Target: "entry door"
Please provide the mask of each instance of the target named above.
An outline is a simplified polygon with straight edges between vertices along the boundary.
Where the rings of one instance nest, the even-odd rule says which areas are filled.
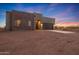
[[[39,20],[37,20],[36,23],[36,28],[37,30],[41,30],[43,25],[41,21]]]

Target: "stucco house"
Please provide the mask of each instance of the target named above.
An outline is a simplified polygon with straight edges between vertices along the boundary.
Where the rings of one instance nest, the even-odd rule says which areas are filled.
[[[55,18],[51,18],[43,16],[42,14],[36,13],[31,13],[20,11],[13,10],[11,11],[7,11],[6,14],[6,30],[9,31],[22,30],[52,30],[55,22]]]

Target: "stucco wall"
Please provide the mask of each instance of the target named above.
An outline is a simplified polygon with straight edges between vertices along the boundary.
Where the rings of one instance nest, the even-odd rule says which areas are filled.
[[[11,28],[13,30],[33,30],[34,28],[34,15],[26,13],[14,12],[16,11],[7,13],[7,18],[6,22],[7,20],[6,26],[7,24],[6,29],[9,30]],[[17,19],[21,20],[21,24],[18,28],[16,25],[16,21]],[[32,22],[31,23],[31,26],[28,25],[28,21]],[[10,15],[10,13],[11,13],[11,14]],[[11,23],[10,24],[10,22],[11,22]],[[12,27],[10,27],[10,26],[11,26]]]
[[[35,27],[36,25],[35,21],[38,20],[42,21],[43,25],[43,29],[53,29],[53,24],[55,23],[55,19],[50,18],[46,17],[43,16],[43,15],[36,13],[38,14],[32,13],[23,12],[17,11],[9,11],[11,12],[7,12],[6,15],[6,30],[10,30],[8,31],[12,30],[10,31],[15,30],[33,30],[37,28]],[[21,23],[19,27],[16,26],[16,20],[19,20],[17,19],[21,20]],[[31,22],[31,26],[29,26],[28,22],[30,21]]]

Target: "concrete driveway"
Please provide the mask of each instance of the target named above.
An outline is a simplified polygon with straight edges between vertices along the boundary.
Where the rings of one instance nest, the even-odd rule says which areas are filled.
[[[48,31],[60,33],[67,34],[75,34],[77,32],[68,31],[56,30],[46,30]]]

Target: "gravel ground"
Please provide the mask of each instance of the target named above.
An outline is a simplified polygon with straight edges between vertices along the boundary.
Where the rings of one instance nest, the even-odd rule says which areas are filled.
[[[37,30],[35,31],[19,31],[5,32],[0,32],[0,54],[3,55],[79,55],[79,35],[78,31],[77,33],[69,33],[71,34],[66,33],[68,34],[60,33],[52,31]]]

